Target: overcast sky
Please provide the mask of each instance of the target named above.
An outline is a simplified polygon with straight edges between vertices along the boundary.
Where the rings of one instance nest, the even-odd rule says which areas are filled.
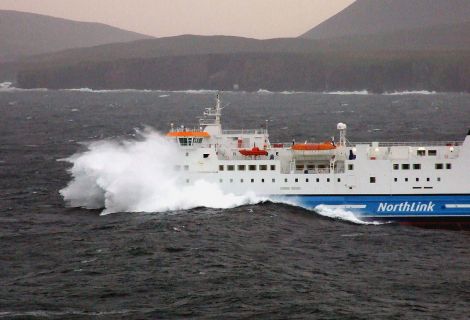
[[[0,0],[0,9],[6,9],[38,13],[82,21],[100,22],[125,29],[159,37],[187,34],[212,35],[216,34],[241,36],[257,38],[295,37],[307,31],[324,20],[351,4],[355,0]]]

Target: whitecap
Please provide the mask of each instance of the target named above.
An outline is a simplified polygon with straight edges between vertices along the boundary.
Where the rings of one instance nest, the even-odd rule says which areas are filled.
[[[337,91],[327,92],[323,92],[324,94],[337,95],[369,95],[369,92],[366,90],[362,90],[360,91]]]

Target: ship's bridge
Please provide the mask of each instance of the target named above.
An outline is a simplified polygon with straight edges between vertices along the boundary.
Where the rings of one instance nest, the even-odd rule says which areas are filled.
[[[174,138],[180,146],[197,146],[202,144],[204,140],[210,138],[209,133],[205,131],[195,130],[187,130],[182,128],[178,130],[173,130],[167,133],[167,137]]]

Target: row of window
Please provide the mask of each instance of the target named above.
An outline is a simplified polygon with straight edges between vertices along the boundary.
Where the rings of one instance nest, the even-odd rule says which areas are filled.
[[[199,138],[193,137],[195,138],[190,137],[188,138],[179,138],[179,142],[181,146],[190,146],[194,144],[197,144],[202,143],[203,138]]]
[[[418,164],[411,164],[413,165],[407,164],[401,164],[401,169],[404,170],[410,170],[411,166],[413,170],[420,170],[421,168],[421,164],[417,163]],[[436,163],[435,165],[435,169],[438,170],[444,169],[444,164],[442,163]],[[452,168],[452,164],[450,163],[446,163],[445,165],[445,169],[450,169]],[[393,168],[394,170],[398,170],[400,169],[400,165],[398,164],[393,164]]]
[[[268,165],[264,164],[258,165],[251,164],[253,165],[236,165],[237,171],[246,171],[248,168],[248,171],[254,171],[258,170],[263,171],[267,171],[268,169]],[[219,171],[224,171],[225,169],[228,171],[235,171],[235,165],[219,165]],[[276,171],[276,165],[269,165],[269,169],[272,171]]]
[[[320,182],[320,178],[317,178],[310,181],[315,182]],[[299,182],[299,178],[295,178],[293,182],[297,183]],[[289,179],[285,178],[283,182],[288,183],[289,181]],[[262,182],[260,183],[264,183],[265,181],[265,179],[263,178],[259,180]],[[250,179],[250,182],[253,183],[255,182],[255,179],[251,178],[253,179]],[[271,179],[271,182],[274,183],[276,182],[276,179],[272,178],[274,179]],[[327,177],[326,182],[330,182],[331,180],[332,179],[328,178]],[[306,177],[305,182],[311,182],[309,181],[311,180],[307,178]],[[341,182],[341,178],[337,178],[337,182]],[[235,180],[231,179],[229,179],[229,183],[230,181],[231,183]],[[219,179],[219,182],[222,183],[223,181],[223,179]],[[240,182],[243,183],[244,181],[244,179],[240,179]]]
[[[325,164],[320,164],[316,166],[317,165],[312,164],[309,164],[305,165],[296,165],[296,170],[298,171],[309,170],[307,171],[318,169],[322,170],[323,169],[327,169],[329,166]]]
[[[428,155],[429,156],[436,156],[437,154],[437,150],[429,150],[427,151]],[[425,156],[426,154],[426,150],[417,150],[417,155],[420,156]]]
[[[370,177],[370,183],[376,183],[377,180],[376,177]],[[439,177],[436,178],[437,182],[440,182],[441,180],[441,178]],[[405,177],[407,178],[404,178],[404,181],[407,182],[409,181],[409,178]],[[416,177],[418,178],[415,178],[415,181],[418,182],[420,181],[420,178]],[[427,177],[429,178],[426,178],[426,181],[429,182],[431,181],[431,178]],[[394,182],[398,182],[398,178],[394,178]]]
[[[320,182],[320,178],[315,178],[317,179],[312,179],[311,182]],[[259,180],[261,183],[265,183],[266,179],[263,178]],[[297,183],[299,182],[299,178],[295,178],[293,182]],[[255,181],[255,179],[254,180],[253,178],[248,180],[252,183],[256,182]],[[246,180],[242,178],[241,180],[240,178],[240,183],[244,183],[245,181]],[[270,182],[275,183],[276,181],[276,179],[272,178]],[[285,178],[283,182],[288,183],[289,181],[289,179]],[[326,182],[331,182],[331,180],[330,178],[326,178]],[[234,179],[230,178],[232,179],[229,179],[229,182],[232,183],[234,182]],[[310,179],[306,178],[305,181],[306,183],[310,182]],[[219,179],[219,183],[223,183],[224,180],[223,179]],[[341,178],[337,178],[337,182],[341,182]],[[187,179],[186,182],[189,183],[189,181],[191,180]]]
[[[431,180],[432,179],[428,177],[427,179],[426,177],[426,182],[430,182]],[[439,177],[437,177],[436,181],[439,182],[441,181],[441,178]],[[409,178],[404,178],[404,181],[407,182],[409,181]],[[420,181],[420,178],[415,178],[415,181],[418,182]],[[394,182],[398,182],[398,178],[394,178]]]
[[[370,177],[370,183],[376,183],[377,180],[376,177]],[[312,182],[320,182],[320,178],[315,178],[317,179],[312,179]],[[299,182],[299,178],[295,178],[294,180],[295,184]],[[229,179],[230,184],[231,183],[235,182],[233,178]],[[254,178],[250,179],[251,184],[252,183],[256,182]],[[272,184],[276,182],[276,179],[272,178],[271,180]],[[439,182],[441,181],[441,177],[437,177],[436,181]],[[263,178],[259,180],[262,182],[260,183],[265,183],[265,179]],[[241,178],[243,179],[240,179],[240,183],[244,183],[245,179]],[[288,183],[289,181],[286,177],[283,182]],[[310,182],[309,178],[306,178],[305,181],[306,183]],[[330,182],[331,180],[330,178],[326,178],[326,182]],[[219,179],[219,183],[223,183],[224,179]],[[426,181],[429,182],[432,180],[428,177],[427,179],[426,177]],[[404,181],[407,182],[409,181],[409,178],[404,178]],[[415,178],[415,181],[418,182],[420,181],[420,178]],[[337,182],[341,182],[341,178],[337,178]],[[394,182],[398,182],[398,178],[394,178]],[[188,178],[186,181],[188,184],[190,181]]]

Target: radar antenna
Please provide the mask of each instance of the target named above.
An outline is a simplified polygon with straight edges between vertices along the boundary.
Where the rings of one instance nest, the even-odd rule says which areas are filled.
[[[216,103],[214,107],[210,108],[205,108],[205,110],[203,114],[203,116],[200,120],[200,125],[220,125],[221,123],[222,110],[223,108],[221,105],[220,92],[217,92],[216,99],[215,98]]]

